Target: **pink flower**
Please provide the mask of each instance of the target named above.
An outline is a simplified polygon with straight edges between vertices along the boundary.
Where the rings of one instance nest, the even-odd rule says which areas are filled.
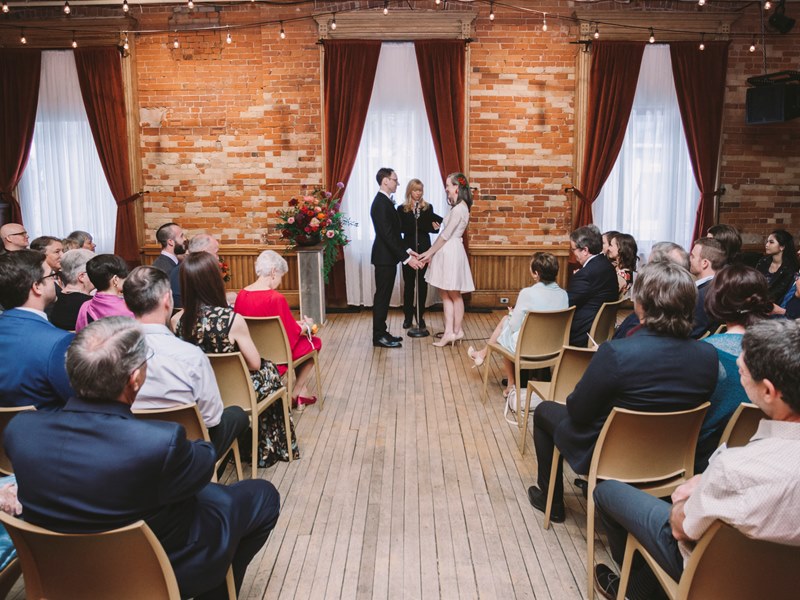
[[[344,182],[338,182],[336,185],[338,189],[343,189],[345,187],[343,183]]]
[[[288,217],[287,222],[289,224],[293,224],[295,222],[295,218],[293,217]]]
[[[332,238],[335,236],[335,232],[333,230],[329,230],[325,233],[328,238]]]
[[[313,218],[310,222],[310,226],[316,229],[317,228],[319,227],[320,223],[320,222],[317,218]]]
[[[304,202],[310,203],[314,203],[314,202],[316,199],[312,196],[304,196],[303,198]]]
[[[329,192],[327,190],[324,194],[326,199],[333,197],[331,196],[333,195]]]

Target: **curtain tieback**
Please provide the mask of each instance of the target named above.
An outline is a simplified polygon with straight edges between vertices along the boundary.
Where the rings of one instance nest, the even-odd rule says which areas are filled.
[[[144,195],[145,192],[141,191],[137,192],[118,203],[118,206],[121,206],[129,204],[133,202],[143,195]]]
[[[584,202],[588,202],[588,201],[585,195],[578,188],[573,186],[572,188],[568,188],[567,191],[570,191],[582,201]]]

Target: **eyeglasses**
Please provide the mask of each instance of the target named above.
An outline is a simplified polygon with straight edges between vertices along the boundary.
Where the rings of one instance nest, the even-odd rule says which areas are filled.
[[[49,278],[51,278],[55,281],[56,279],[60,277],[61,271],[54,271],[49,274],[44,276],[38,281],[42,283]]]

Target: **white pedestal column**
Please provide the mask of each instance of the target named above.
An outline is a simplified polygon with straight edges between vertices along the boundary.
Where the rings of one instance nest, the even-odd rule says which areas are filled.
[[[300,308],[300,317],[307,316],[311,317],[315,323],[324,324],[326,320],[325,303],[325,291],[323,273],[323,245],[319,244],[311,247],[297,247]]]

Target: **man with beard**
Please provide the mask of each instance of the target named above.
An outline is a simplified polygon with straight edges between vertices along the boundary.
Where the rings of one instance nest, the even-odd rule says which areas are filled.
[[[180,226],[175,223],[168,223],[160,226],[156,233],[156,238],[162,248],[161,253],[154,262],[153,266],[161,270],[168,275],[177,266],[179,261],[178,256],[183,255],[186,251],[186,242],[183,230]]]

